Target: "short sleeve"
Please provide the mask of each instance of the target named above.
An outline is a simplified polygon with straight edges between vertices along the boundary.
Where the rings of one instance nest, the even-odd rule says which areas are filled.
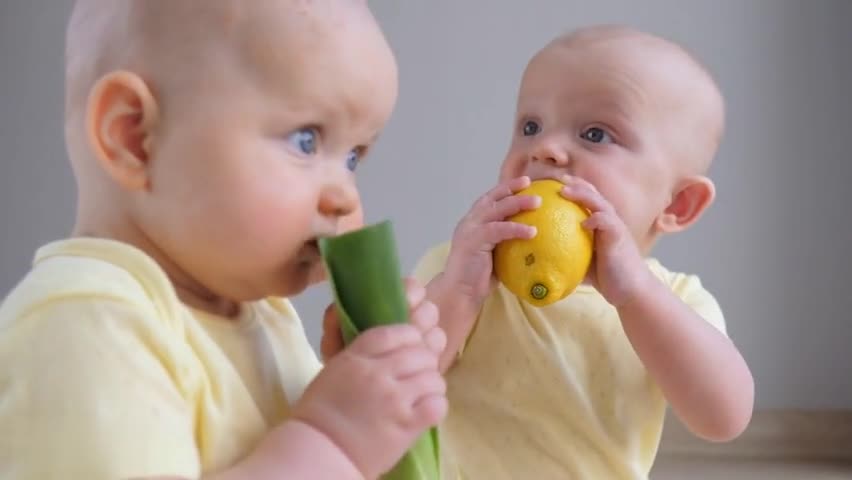
[[[420,258],[415,267],[412,276],[420,283],[425,285],[444,270],[447,258],[450,251],[450,243],[448,242],[434,247],[430,249]]]
[[[669,283],[672,289],[682,300],[685,303],[691,307],[703,318],[723,334],[727,335],[727,330],[724,316],[721,307],[716,299],[703,285],[698,276],[685,274],[674,274]]]
[[[200,474],[200,462],[195,441],[193,411],[184,386],[189,369],[170,330],[145,310],[119,300],[64,299],[40,306],[4,325],[0,333],[0,480],[19,480],[58,478],[113,479],[165,475],[195,478]]]

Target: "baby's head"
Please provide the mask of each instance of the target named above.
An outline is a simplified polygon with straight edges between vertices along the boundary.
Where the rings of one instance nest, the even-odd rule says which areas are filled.
[[[535,55],[525,71],[520,89],[512,143],[501,170],[501,179],[525,175],[534,179],[568,174],[580,177],[594,185],[613,205],[632,233],[643,253],[648,253],[660,234],[678,232],[693,224],[714,199],[714,185],[705,175],[718,148],[724,127],[724,101],[713,80],[703,67],[680,47],[666,40],[625,27],[615,26],[598,26],[579,30],[556,39]]]
[[[396,102],[397,72],[393,55],[364,0],[206,0],[198,3],[167,0],[78,0],[68,28],[66,138],[79,190],[77,234],[123,240],[144,249],[162,265],[186,302],[205,309],[231,311],[237,302],[300,292],[315,278],[321,265],[315,239],[361,225],[361,205],[353,171],[383,128]]]

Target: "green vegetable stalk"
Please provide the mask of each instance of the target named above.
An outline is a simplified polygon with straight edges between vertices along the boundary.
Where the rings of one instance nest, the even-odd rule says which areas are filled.
[[[319,246],[328,271],[340,319],[340,326],[345,344],[349,343],[361,332],[371,327],[408,322],[408,307],[400,270],[396,245],[391,223],[386,221],[332,238],[321,239]],[[381,480],[438,480],[440,476],[440,461],[437,429],[433,427],[421,436],[390,472],[383,476]]]

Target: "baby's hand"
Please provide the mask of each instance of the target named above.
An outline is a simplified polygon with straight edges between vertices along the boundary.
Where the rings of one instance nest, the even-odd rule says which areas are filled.
[[[323,318],[323,330],[320,347],[321,357],[324,363],[328,361],[343,350],[344,346],[343,336],[340,327],[338,310],[335,303],[331,303],[325,310]],[[425,291],[419,287],[414,279],[407,278],[404,279],[409,309],[413,311],[423,300],[422,295],[425,295]],[[417,322],[420,316],[411,320]],[[433,336],[437,333],[432,332]],[[436,339],[432,338],[433,343]]]
[[[327,362],[333,357],[342,351],[344,347],[344,342],[339,323],[339,318],[336,305],[333,303],[326,308],[323,318],[323,328],[320,346],[321,357],[323,362]]]
[[[583,223],[584,227],[595,232],[594,260],[590,268],[588,276],[593,285],[609,303],[617,307],[631,300],[636,295],[641,293],[644,280],[648,278],[648,268],[630,232],[613,207],[589,182],[577,177],[566,176],[561,179],[565,185],[562,191],[563,196],[584,206],[591,212],[591,216]]]
[[[375,478],[390,469],[421,433],[441,420],[447,412],[446,385],[438,369],[438,357],[447,340],[438,326],[438,310],[432,303],[424,301],[426,292],[420,287],[408,287],[408,298],[412,306],[411,323],[369,329],[358,336],[351,345],[332,358],[310,386],[294,409],[293,417],[314,427],[335,442],[367,478]]]
[[[468,297],[478,304],[482,302],[491,291],[495,284],[493,273],[492,253],[495,246],[502,241],[513,239],[528,239],[534,237],[536,233],[535,228],[524,224],[506,221],[506,218],[523,211],[537,208],[542,200],[536,196],[514,195],[530,185],[529,177],[519,177],[502,183],[478,199],[470,210],[457,225],[453,236],[451,248],[442,279],[452,285],[452,290]]]

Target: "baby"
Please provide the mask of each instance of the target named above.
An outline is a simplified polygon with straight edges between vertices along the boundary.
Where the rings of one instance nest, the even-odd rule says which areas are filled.
[[[79,0],[68,27],[66,141],[79,192],[76,225],[72,237],[41,247],[31,270],[0,306],[0,479],[59,478],[112,479],[162,476],[232,479],[372,479],[389,469],[424,430],[438,422],[446,412],[445,384],[437,364],[446,339],[424,288],[408,285],[412,324],[370,329],[322,368],[287,298],[323,276],[316,239],[360,226],[360,203],[354,171],[385,125],[396,102],[397,72],[393,55],[365,2],[353,0],[209,0],[194,2],[167,0]]]
[[[440,362],[447,373],[450,413],[441,427],[448,478],[483,479],[646,479],[656,455],[667,404],[697,436],[716,441],[732,440],[748,425],[753,403],[753,379],[742,357],[728,337],[721,309],[696,276],[668,271],[649,254],[660,236],[681,232],[695,223],[714,199],[714,185],[706,175],[723,133],[723,98],[708,73],[685,50],[663,39],[625,27],[599,26],[579,30],[554,40],[530,60],[521,84],[511,146],[500,170],[500,185],[479,199],[457,226],[451,243],[434,248],[419,263],[416,276],[427,284],[428,295],[439,307],[449,345]],[[494,282],[491,250],[502,240],[534,237],[535,228],[505,220],[508,216],[540,205],[537,196],[512,195],[542,177],[564,181],[563,196],[584,205],[592,214],[584,226],[595,233],[595,257],[586,282],[565,300],[541,309],[525,303]]]

